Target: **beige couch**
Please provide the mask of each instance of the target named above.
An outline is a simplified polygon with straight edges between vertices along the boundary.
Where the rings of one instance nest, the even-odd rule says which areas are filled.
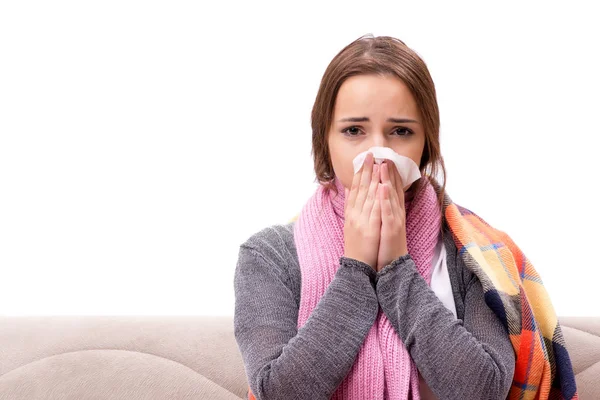
[[[233,333],[233,317],[107,317],[86,316],[82,317],[0,317],[0,399],[20,400],[57,399],[128,399],[200,399],[231,400],[245,398],[247,387],[244,367]],[[560,318],[568,349],[571,355],[581,399],[600,399],[600,318],[569,318]]]

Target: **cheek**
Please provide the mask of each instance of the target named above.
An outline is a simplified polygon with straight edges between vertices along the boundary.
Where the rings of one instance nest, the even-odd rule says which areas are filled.
[[[416,155],[418,156],[412,157],[413,160],[417,166],[418,167],[420,166],[420,162],[421,158],[420,155]]]
[[[346,188],[350,188],[354,177],[353,164],[353,157],[344,156],[339,154],[332,154],[331,157],[335,176],[339,179]]]
[[[421,159],[423,151],[423,147],[421,145],[417,145],[412,148],[408,151],[406,151],[403,155],[410,158],[419,166],[420,164]]]
[[[353,173],[352,168],[350,171],[341,177],[341,181],[344,187],[348,189],[350,189],[352,185],[353,177]]]
[[[353,171],[351,159],[350,161],[343,160],[343,161],[339,160],[334,166],[335,175],[340,179],[344,186],[349,188],[351,184],[353,176]]]
[[[401,149],[394,149],[397,153],[405,157],[407,157],[414,161],[419,167],[420,163],[421,155],[421,150],[417,148],[413,149],[399,148]]]

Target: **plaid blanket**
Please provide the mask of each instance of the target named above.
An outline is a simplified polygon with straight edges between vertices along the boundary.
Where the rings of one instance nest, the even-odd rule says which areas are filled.
[[[443,202],[444,223],[449,227],[460,255],[469,269],[477,275],[483,286],[486,304],[492,309],[503,324],[512,342],[515,353],[515,371],[508,399],[533,400],[555,399],[560,400],[578,400],[575,378],[558,319],[548,294],[539,275],[530,261],[506,233],[493,227],[473,212],[453,202],[445,191]],[[442,188],[433,178],[431,182],[438,193]],[[248,388],[248,400],[255,400],[254,394]],[[289,221],[297,220],[298,214]]]
[[[483,286],[486,302],[502,322],[510,337],[515,351],[516,363],[512,386],[509,393],[508,399],[578,399],[575,379],[570,359],[556,314],[547,292],[539,275],[528,258],[505,232],[494,228],[473,212],[454,203],[445,192],[443,203],[443,215],[449,227],[460,254],[467,267],[477,275]],[[435,180],[431,180],[439,193],[440,188]]]

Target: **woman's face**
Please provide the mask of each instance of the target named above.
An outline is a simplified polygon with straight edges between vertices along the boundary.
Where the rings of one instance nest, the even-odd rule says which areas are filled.
[[[358,75],[349,78],[341,85],[336,99],[333,118],[327,140],[335,174],[345,187],[350,189],[354,174],[352,161],[357,155],[373,146],[389,147],[399,154],[410,158],[419,166],[425,143],[425,134],[419,110],[411,93],[403,81],[396,77],[373,75]]]

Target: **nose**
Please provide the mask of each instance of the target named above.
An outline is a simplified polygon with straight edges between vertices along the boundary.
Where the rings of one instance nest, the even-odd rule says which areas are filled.
[[[372,141],[371,142],[371,146],[388,147],[388,139],[384,132],[375,132],[371,134]]]

